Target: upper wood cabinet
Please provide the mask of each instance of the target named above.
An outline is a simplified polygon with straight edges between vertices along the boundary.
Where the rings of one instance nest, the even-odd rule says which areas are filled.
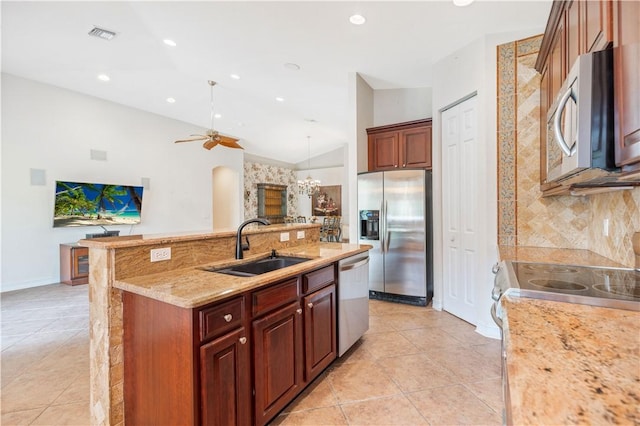
[[[623,171],[633,171],[640,170],[640,24],[640,1],[614,1],[613,6],[614,38],[614,78],[615,118],[616,164],[623,167]]]
[[[269,220],[272,224],[283,223],[284,219],[287,214],[287,186],[285,185],[270,184],[266,183],[257,183],[258,197],[258,217]]]
[[[423,168],[430,169],[432,165],[431,155],[432,135],[432,119],[424,119],[410,122],[394,124],[367,129],[368,139],[368,167],[369,171],[391,170],[405,168]]]

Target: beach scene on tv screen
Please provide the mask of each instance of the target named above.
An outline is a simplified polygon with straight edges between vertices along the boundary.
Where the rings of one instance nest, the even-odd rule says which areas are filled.
[[[132,186],[70,182],[56,181],[54,227],[79,226],[133,225],[139,223],[141,218],[142,199],[143,187],[139,186]]]

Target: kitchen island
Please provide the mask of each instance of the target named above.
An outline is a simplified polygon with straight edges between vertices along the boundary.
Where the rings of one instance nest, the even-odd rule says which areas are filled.
[[[505,399],[508,424],[640,424],[640,312],[511,296],[507,295],[499,300],[503,311],[503,332],[506,356]],[[536,262],[617,267],[621,265],[587,250],[572,250],[524,247],[501,247],[502,259],[524,262]]]
[[[235,277],[203,271],[201,267],[220,267],[241,262],[234,259],[236,232],[232,230],[210,233],[116,237],[80,241],[80,245],[90,248],[89,296],[90,300],[90,362],[91,382],[90,395],[91,423],[97,425],[113,425],[124,424],[124,407],[123,294],[138,295],[179,308],[195,308],[277,281],[281,273],[288,275],[329,265],[343,258],[368,250],[369,246],[319,242],[319,224],[286,224],[244,229],[243,235],[249,236],[251,249],[245,252],[245,262],[268,256],[274,248],[279,253],[311,258],[302,264],[256,277]],[[152,262],[151,249],[170,249],[169,260]]]

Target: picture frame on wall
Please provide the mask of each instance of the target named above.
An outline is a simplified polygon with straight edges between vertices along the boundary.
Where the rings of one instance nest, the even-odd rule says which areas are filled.
[[[320,186],[318,192],[312,195],[312,216],[342,216],[341,201],[341,185],[332,185],[330,186]]]

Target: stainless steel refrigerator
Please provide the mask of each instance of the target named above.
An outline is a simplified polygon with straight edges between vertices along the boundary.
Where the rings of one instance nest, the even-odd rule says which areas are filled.
[[[427,306],[433,295],[432,188],[431,170],[399,170],[392,171],[360,173],[358,179],[359,243],[374,246],[370,252],[369,275],[369,292],[370,298]]]

